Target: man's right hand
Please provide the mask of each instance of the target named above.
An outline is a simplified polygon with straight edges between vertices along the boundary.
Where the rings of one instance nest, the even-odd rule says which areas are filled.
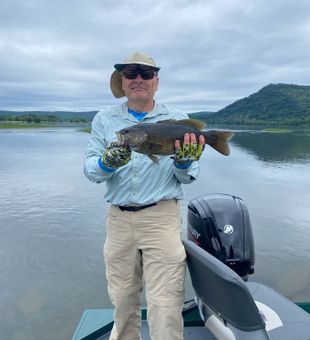
[[[114,168],[115,169],[125,165],[130,161],[131,157],[131,151],[129,147],[123,146],[119,146],[115,141],[108,146],[104,152],[104,153],[101,158],[102,163],[106,166],[110,168]]]

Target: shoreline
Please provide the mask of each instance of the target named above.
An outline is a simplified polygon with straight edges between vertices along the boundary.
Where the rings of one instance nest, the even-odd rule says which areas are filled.
[[[61,124],[43,124],[37,123],[31,124],[27,123],[15,124],[1,124],[0,122],[0,128],[1,130],[10,129],[33,129],[40,128],[57,128],[74,127],[84,129],[88,129],[90,128],[90,124],[84,124],[86,123],[80,124],[80,125],[76,123],[74,124],[67,123]]]

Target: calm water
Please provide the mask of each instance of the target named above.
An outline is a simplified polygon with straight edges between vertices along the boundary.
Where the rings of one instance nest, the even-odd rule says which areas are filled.
[[[63,340],[71,338],[84,309],[111,307],[106,291],[102,247],[104,240],[104,218],[107,206],[103,198],[105,186],[90,183],[84,176],[82,171],[84,152],[89,135],[70,129],[0,132],[0,306],[0,340]],[[242,197],[248,206],[254,231],[256,254],[255,274],[250,279],[267,284],[295,301],[310,301],[310,134],[304,131],[282,134],[260,133],[256,131],[239,131],[233,140],[231,156],[226,158],[207,148],[201,162],[201,175],[196,183],[185,187],[186,197],[183,203],[183,214],[186,221],[186,206],[188,201],[196,196],[214,192],[228,193]],[[192,297],[192,289],[187,278],[187,297]]]

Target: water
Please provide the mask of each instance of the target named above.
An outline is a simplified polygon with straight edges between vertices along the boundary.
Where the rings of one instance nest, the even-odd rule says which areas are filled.
[[[103,198],[106,186],[91,183],[85,178],[82,171],[84,152],[89,135],[70,129],[45,130],[17,130],[0,132],[0,306],[0,339],[7,340],[63,340],[71,338],[84,309],[91,308],[110,308],[111,304],[107,296],[102,249],[105,235],[104,226],[104,217],[108,207]],[[190,199],[207,193],[218,192],[233,194],[243,198],[249,210],[254,232],[256,255],[255,274],[250,278],[268,285],[295,301],[310,301],[310,218],[309,213],[310,193],[310,141],[309,132],[303,131],[281,134],[261,133],[257,131],[238,132],[233,141],[231,157],[223,157],[208,147],[201,161],[201,176],[194,184],[185,186],[186,197],[183,203],[183,218],[186,223],[186,205]],[[187,298],[192,296],[189,277],[187,279]]]

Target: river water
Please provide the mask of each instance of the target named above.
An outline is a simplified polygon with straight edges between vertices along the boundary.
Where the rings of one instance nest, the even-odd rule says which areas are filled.
[[[105,184],[91,184],[83,174],[83,157],[89,135],[71,128],[0,131],[0,313],[0,340],[60,340],[71,339],[84,309],[112,307],[107,296],[102,249],[105,235],[104,218],[108,206],[104,201]],[[186,225],[186,205],[192,198],[209,193],[229,193],[243,198],[249,210],[254,233],[256,257],[255,272],[250,279],[266,284],[294,301],[310,301],[310,131],[295,131],[288,133],[265,133],[253,130],[238,131],[231,144],[232,154],[228,157],[224,157],[207,147],[201,161],[201,177],[193,184],[185,186],[186,195],[183,205],[184,229]],[[189,299],[193,293],[188,277],[186,294]]]

